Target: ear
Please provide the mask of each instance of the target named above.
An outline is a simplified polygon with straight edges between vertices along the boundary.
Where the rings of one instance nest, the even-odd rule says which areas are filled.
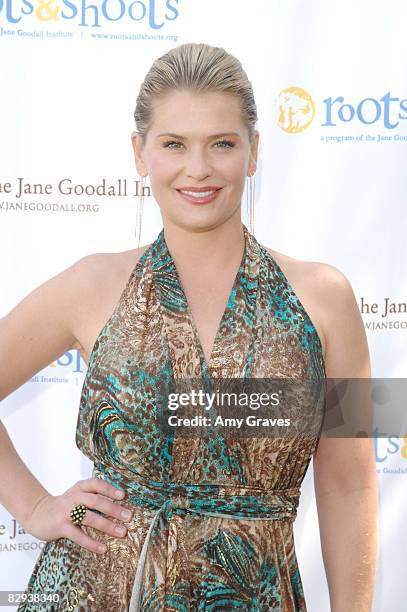
[[[252,143],[250,147],[250,156],[248,170],[248,175],[250,176],[256,173],[258,152],[259,140],[260,135],[258,130],[255,129]]]
[[[142,146],[140,136],[138,132],[134,131],[131,135],[131,140],[134,153],[136,167],[139,175],[142,176],[147,176],[148,173],[144,159],[144,155]]]

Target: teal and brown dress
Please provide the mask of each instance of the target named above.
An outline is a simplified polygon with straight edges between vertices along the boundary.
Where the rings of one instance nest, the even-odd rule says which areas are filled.
[[[131,507],[133,513],[125,538],[113,537],[85,525],[81,528],[92,537],[108,545],[106,554],[93,553],[66,538],[45,542],[27,586],[27,593],[57,594],[59,602],[21,604],[19,611],[40,610],[123,612],[139,610],[155,612],[174,611],[306,611],[306,604],[294,546],[293,527],[300,495],[300,487],[320,436],[264,437],[186,437],[164,429],[158,416],[166,389],[176,389],[183,379],[196,378],[204,383],[218,379],[279,378],[310,381],[312,388],[323,389],[325,370],[320,338],[308,315],[275,259],[244,226],[245,250],[217,332],[210,359],[207,363],[177,270],[167,246],[163,229],[137,262],[114,311],[95,341],[82,388],[76,434],[76,445],[94,463],[93,476],[107,480],[127,493],[124,501],[116,502]],[[325,394],[315,394],[315,415],[321,414]]]

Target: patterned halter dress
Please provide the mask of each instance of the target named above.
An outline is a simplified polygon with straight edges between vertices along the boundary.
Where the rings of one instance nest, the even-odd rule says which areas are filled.
[[[277,262],[243,225],[245,244],[243,256],[207,362],[172,256],[168,250],[163,229],[138,260],[110,319],[101,330],[93,347],[81,394],[75,444],[94,463],[93,477],[102,478],[125,491],[127,497],[119,505],[130,507],[133,513],[125,538],[113,537],[83,524],[82,530],[108,547],[106,554],[93,553],[66,538],[46,542],[34,567],[26,594],[55,594],[59,603],[25,603],[17,610],[125,612],[244,611],[306,612],[306,604],[294,546],[293,527],[300,496],[300,487],[320,436],[222,438],[212,439],[180,437],[164,432],[157,420],[160,390],[176,386],[183,378],[196,377],[203,380],[279,377],[311,381],[321,392],[315,395],[315,415],[323,413],[325,370],[320,337]]]

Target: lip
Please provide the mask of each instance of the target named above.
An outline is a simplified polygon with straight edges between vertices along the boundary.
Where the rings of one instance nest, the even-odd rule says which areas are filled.
[[[215,200],[222,188],[213,188],[209,187],[203,188],[189,188],[184,191],[191,191],[198,194],[204,192],[213,191],[209,196],[196,197],[198,196],[191,196],[183,192],[184,190],[179,189],[177,190],[181,198],[190,203],[194,205],[203,205],[208,204]]]
[[[217,186],[196,187],[190,187],[186,186],[176,189],[179,191],[189,191],[198,193],[202,192],[211,191],[216,191],[222,188]]]

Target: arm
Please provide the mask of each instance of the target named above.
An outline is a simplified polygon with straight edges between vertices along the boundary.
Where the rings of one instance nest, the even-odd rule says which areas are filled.
[[[25,528],[28,520],[35,507],[43,497],[49,494],[48,492],[34,476],[19,456],[13,444],[3,423],[0,420],[0,502],[17,521],[21,525]]]
[[[78,310],[79,296],[83,296],[89,281],[89,269],[93,256],[83,258],[67,269],[38,287],[28,295],[0,320],[0,401],[69,349],[80,347],[75,335],[75,327],[79,319]],[[26,466],[17,453],[3,423],[0,420],[0,502],[23,527],[37,503],[48,493]]]
[[[376,525],[377,515],[377,480],[373,438],[327,438],[321,437],[313,459],[314,481],[320,530],[321,546],[330,595],[331,612],[371,612],[375,585],[377,537]],[[324,314],[323,329],[326,342],[326,356],[325,361],[327,378],[371,378],[371,373],[368,346],[363,323],[352,288],[345,276],[338,270],[330,266],[323,266],[320,290]]]

